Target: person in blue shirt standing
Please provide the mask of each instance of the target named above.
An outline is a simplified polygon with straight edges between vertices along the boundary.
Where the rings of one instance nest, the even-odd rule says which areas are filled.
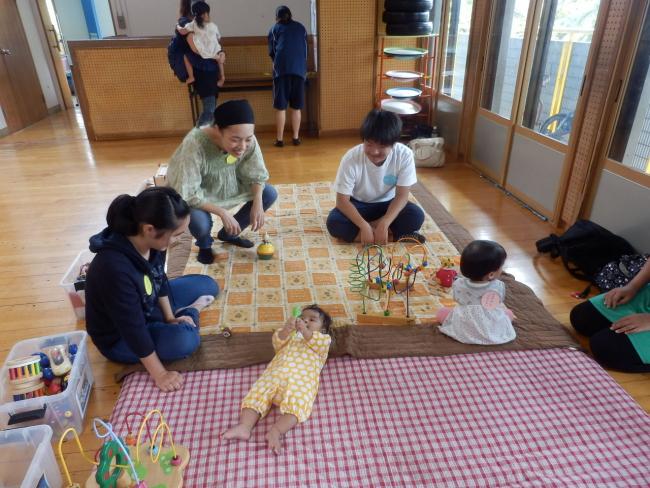
[[[307,33],[305,27],[299,22],[292,20],[291,10],[285,6],[281,6],[276,9],[276,23],[270,30],[268,36],[268,43],[269,55],[273,61],[273,105],[276,110],[276,147],[284,147],[283,137],[287,106],[291,109],[292,141],[295,146],[301,143],[299,134],[301,119],[301,110],[304,104],[307,66]]]

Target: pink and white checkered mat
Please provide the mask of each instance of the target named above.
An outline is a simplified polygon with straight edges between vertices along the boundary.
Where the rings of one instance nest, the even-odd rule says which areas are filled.
[[[160,394],[148,376],[139,372],[127,378],[112,418],[115,428],[125,435],[124,416],[131,411],[143,411],[156,407],[162,409],[172,429],[175,441],[190,448],[191,460],[185,475],[185,487],[336,487],[499,486],[503,487],[556,486],[647,486],[650,481],[650,418],[599,366],[581,352],[566,349],[511,351],[441,357],[420,357],[368,360],[341,358],[329,360],[322,374],[321,386],[311,418],[286,436],[284,453],[279,457],[267,452],[264,437],[275,417],[274,411],[257,426],[249,442],[224,442],[217,435],[237,420],[240,401],[264,366],[186,373],[184,390],[171,394]]]

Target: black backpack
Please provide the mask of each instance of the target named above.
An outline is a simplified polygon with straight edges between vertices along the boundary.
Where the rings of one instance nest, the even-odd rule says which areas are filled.
[[[571,275],[578,279],[597,284],[595,280],[600,270],[608,263],[619,260],[621,256],[637,254],[636,250],[623,238],[616,235],[595,223],[587,220],[578,220],[561,236],[553,234],[536,242],[538,253],[550,253],[551,258],[561,257],[564,265]],[[581,295],[587,296],[590,286]]]

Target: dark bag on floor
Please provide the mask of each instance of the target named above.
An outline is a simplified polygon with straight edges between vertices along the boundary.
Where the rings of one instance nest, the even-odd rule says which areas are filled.
[[[608,263],[597,273],[594,280],[594,284],[603,292],[616,288],[624,286],[638,274],[650,257],[650,254],[641,255],[640,253],[633,255],[623,255],[619,260]]]
[[[571,275],[578,279],[588,281],[595,284],[595,279],[600,270],[607,264],[614,261],[618,262],[621,256],[637,254],[636,250],[623,238],[588,220],[578,220],[561,236],[553,234],[536,242],[538,253],[550,253],[551,257],[561,257],[564,265]]]

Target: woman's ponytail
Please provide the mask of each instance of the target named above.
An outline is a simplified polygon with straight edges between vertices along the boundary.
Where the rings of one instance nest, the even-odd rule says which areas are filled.
[[[106,220],[110,230],[117,233],[130,236],[138,234],[139,226],[135,219],[135,211],[136,197],[127,194],[123,194],[115,198],[108,208]]]
[[[174,230],[179,226],[179,222],[190,214],[190,207],[175,190],[169,187],[153,187],[145,190],[136,196],[122,195],[115,198],[109,207],[106,218],[109,229],[114,232],[129,236],[137,235],[140,231],[140,225],[149,224],[160,232]]]

